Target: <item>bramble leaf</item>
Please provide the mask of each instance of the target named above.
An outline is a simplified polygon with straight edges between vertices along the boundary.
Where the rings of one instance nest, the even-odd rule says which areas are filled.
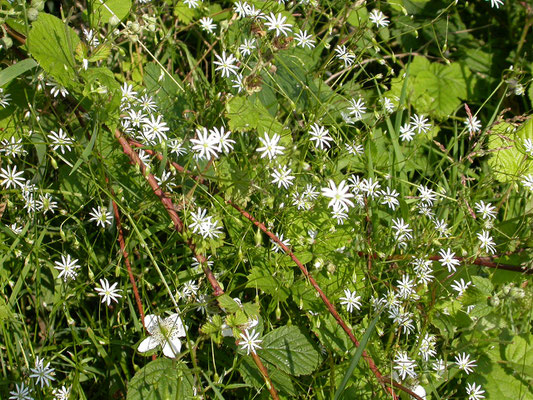
[[[176,399],[184,399],[193,397],[193,387],[194,383],[192,374],[185,364],[165,358],[158,358],[148,364],[136,373],[128,386],[127,400],[137,400]]]
[[[261,358],[271,363],[281,370],[292,375],[306,375],[312,373],[318,366],[321,358],[320,354],[311,340],[296,326],[284,326],[270,332],[263,337],[262,349],[260,353]]]

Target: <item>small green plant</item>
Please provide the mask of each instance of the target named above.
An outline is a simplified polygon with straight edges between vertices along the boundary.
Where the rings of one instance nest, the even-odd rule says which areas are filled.
[[[528,44],[532,42],[533,9],[527,2],[395,0],[374,2],[337,0],[314,1],[89,0],[78,2],[0,0],[0,55],[0,288],[0,397],[12,399],[194,399],[198,398],[405,399],[533,399],[532,317],[533,195],[533,59]]]

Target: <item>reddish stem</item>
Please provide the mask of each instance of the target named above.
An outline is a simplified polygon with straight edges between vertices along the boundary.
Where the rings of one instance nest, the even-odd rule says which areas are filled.
[[[315,280],[309,273],[307,269],[287,246],[274,234],[268,230],[264,224],[258,221],[246,211],[241,209],[240,207],[229,201],[225,202],[230,205],[238,211],[260,229],[276,243],[281,247],[286,254],[290,257],[299,268],[314,288],[319,294],[324,303],[337,322],[347,334],[357,348],[360,344],[350,329],[338,313],[333,305]],[[367,362],[371,370],[378,380],[379,383],[391,394],[394,399],[398,399],[392,388],[385,387],[382,376],[372,359],[364,349],[362,355]]]
[[[129,157],[131,161],[138,165],[141,171],[146,178],[153,191],[159,198],[173,222],[175,230],[181,233],[185,232],[184,226],[179,217],[172,201],[160,187],[152,174],[146,172],[146,167],[135,151],[134,152],[127,140],[119,130],[115,130],[115,136],[121,145],[125,154]],[[197,260],[202,266],[205,274],[213,289],[214,296],[218,296],[224,294],[224,292],[213,273],[207,264],[207,259],[203,255],[196,252],[196,246],[192,240],[188,238],[187,244]],[[257,354],[253,354],[253,358],[256,365],[260,371],[264,379],[271,396],[275,400],[279,400],[279,397],[266,368],[260,359]]]
[[[133,289],[134,295],[143,326],[146,329],[145,323],[144,322],[145,316],[142,304],[134,276],[132,270],[128,252],[126,250],[123,231],[121,223],[119,210],[116,202],[112,200],[113,209],[118,233],[118,239],[120,246],[121,251],[124,261],[126,265],[129,277]],[[111,188],[111,194],[114,196],[113,190]]]

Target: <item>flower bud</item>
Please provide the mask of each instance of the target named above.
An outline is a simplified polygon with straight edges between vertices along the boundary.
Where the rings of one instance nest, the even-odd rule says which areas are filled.
[[[489,302],[492,307],[497,307],[499,306],[501,302],[499,297],[495,296],[494,296],[492,297],[491,297]]]
[[[512,288],[510,292],[510,296],[515,299],[520,299],[525,297],[525,293],[523,289],[514,287],[516,288]]]
[[[29,8],[27,12],[27,16],[29,21],[34,21],[37,19],[39,11],[35,8],[31,7],[33,8]]]
[[[7,36],[5,36],[1,39],[0,40],[0,44],[3,48],[8,49],[13,46],[13,42],[11,38]]]
[[[116,16],[114,15],[109,18],[109,24],[113,26],[118,25],[120,22],[119,18]]]

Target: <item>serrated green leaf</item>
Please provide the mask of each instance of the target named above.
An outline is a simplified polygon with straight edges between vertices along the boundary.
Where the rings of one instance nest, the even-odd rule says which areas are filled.
[[[258,316],[259,316],[259,305],[260,304],[256,303],[247,302],[242,304],[242,307],[248,318],[254,318]]]
[[[260,355],[261,358],[271,363],[281,370],[292,375],[306,375],[312,373],[318,366],[321,359],[320,353],[310,339],[297,326],[283,326],[272,331],[263,337],[262,348]]]
[[[219,332],[222,325],[222,319],[220,315],[215,314],[212,318],[211,321],[208,322],[202,326],[201,330],[204,334],[208,334],[208,335],[217,333]]]
[[[494,287],[492,283],[489,279],[485,278],[476,275],[471,278],[474,287],[480,291],[484,294],[489,295],[493,293]]]
[[[65,23],[56,17],[52,15],[40,12],[38,18],[33,24],[28,36],[27,43],[30,52],[40,66],[60,84],[71,89],[76,81],[75,64],[74,54],[80,40],[76,32]]]
[[[492,155],[488,162],[496,178],[501,182],[508,182],[518,180],[521,176],[533,173],[533,160],[526,155],[523,146],[524,139],[529,139],[533,140],[533,120],[532,118],[515,131],[511,125],[506,123],[502,123],[495,126],[489,140],[489,148],[492,152]]]
[[[466,89],[467,87],[465,77],[470,76],[470,72],[467,67],[463,67],[458,63],[452,63],[449,65],[445,65],[437,63],[430,63],[429,68],[419,72],[414,78],[415,105],[420,112],[429,113],[434,116],[441,119],[448,117],[461,103],[461,99],[466,98],[467,93]],[[412,75],[415,72],[411,71]]]
[[[500,124],[493,128],[493,132],[489,139],[489,149],[493,151],[492,156],[489,160],[489,165],[494,173],[495,177],[501,182],[509,182],[519,179],[521,176],[533,173],[533,161],[525,153],[523,146],[524,139],[529,139],[533,140],[533,119],[530,119],[517,130],[513,133],[514,128],[510,125],[505,123]]]
[[[217,301],[218,301],[220,307],[224,309],[227,313],[234,313],[240,310],[240,305],[228,295],[227,294],[223,294],[223,295],[217,297]]]
[[[523,381],[518,379],[512,375],[511,370],[508,370],[500,365],[500,349],[497,347],[488,352],[489,360],[485,359],[480,360],[478,368],[474,372],[484,381],[483,388],[486,392],[486,399],[511,400],[533,400],[533,394],[532,389]],[[481,380],[478,377],[477,381]]]
[[[238,327],[245,324],[249,321],[249,319],[245,313],[241,310],[240,310],[233,314],[229,315],[226,317],[226,321],[227,325],[233,328],[234,327]]]
[[[177,17],[180,22],[184,24],[188,24],[194,19],[198,18],[198,12],[196,8],[192,8],[188,6],[181,1],[180,1],[174,6],[174,10],[173,12],[175,17]]]
[[[247,384],[258,389],[263,389],[265,385],[263,377],[250,356],[243,356],[242,361],[239,367],[239,372]],[[267,363],[266,365],[267,370],[275,388],[283,394],[291,396],[296,396],[296,389],[289,376],[272,365]]]
[[[260,137],[265,133],[270,135],[276,133],[282,136],[281,144],[286,145],[291,143],[289,131],[283,127],[283,126],[277,119],[273,117],[258,99],[254,101],[250,98],[246,98],[241,96],[237,96],[228,101],[226,114],[229,120],[230,129],[233,131],[243,132],[253,130],[257,130]]]
[[[266,269],[262,267],[253,267],[248,276],[248,282],[245,287],[257,288],[272,296],[275,299],[279,301],[285,301],[290,293],[289,289],[283,285]]]
[[[127,400],[150,400],[173,399],[188,399],[194,396],[193,388],[194,382],[192,374],[185,364],[181,362],[177,362],[166,358],[158,358],[148,364],[136,373],[132,380],[129,383],[128,387]]]

